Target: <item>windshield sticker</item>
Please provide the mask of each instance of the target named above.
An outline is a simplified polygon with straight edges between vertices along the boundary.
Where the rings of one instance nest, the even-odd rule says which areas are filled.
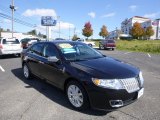
[[[63,49],[68,48],[73,48],[73,46],[72,45],[67,43],[62,43],[64,44],[59,44],[59,47]]]
[[[66,48],[62,49],[62,51],[64,54],[71,53],[76,53],[76,50],[73,48]]]

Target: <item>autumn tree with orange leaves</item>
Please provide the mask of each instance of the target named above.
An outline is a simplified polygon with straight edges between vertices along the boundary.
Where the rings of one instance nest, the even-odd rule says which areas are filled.
[[[134,36],[132,37],[138,39],[143,36],[144,36],[145,32],[145,31],[142,27],[140,23],[136,22],[133,24],[132,30],[131,28],[130,33],[130,35]]]
[[[103,25],[100,32],[99,31],[99,35],[103,37],[104,38],[108,36],[109,34],[107,30],[107,27],[104,25]]]
[[[150,39],[150,37],[154,35],[154,31],[152,27],[153,26],[148,26],[150,27],[147,27],[145,31],[145,36],[148,38],[146,39]]]
[[[88,36],[89,37],[93,35],[93,31],[92,26],[90,22],[87,22],[86,24],[85,22],[84,29],[82,29],[82,34],[86,37],[87,37],[88,40]]]

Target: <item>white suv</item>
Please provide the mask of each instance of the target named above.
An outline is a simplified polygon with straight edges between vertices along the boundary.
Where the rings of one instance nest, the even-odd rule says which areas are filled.
[[[22,50],[21,44],[19,40],[14,38],[13,39],[11,38],[12,39],[8,38],[1,38],[0,41],[0,57],[3,55],[16,54],[21,55],[19,54],[23,51]]]

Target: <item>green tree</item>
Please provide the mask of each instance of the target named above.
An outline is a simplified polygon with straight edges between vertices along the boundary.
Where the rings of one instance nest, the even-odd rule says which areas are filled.
[[[103,25],[100,32],[99,31],[99,35],[103,37],[104,38],[108,36],[109,34],[107,30],[107,27],[104,25]]]
[[[73,41],[75,41],[80,38],[78,37],[75,33],[72,38]]]
[[[89,38],[92,34],[93,36],[93,31],[92,26],[90,22],[86,22],[88,23],[85,23],[84,28],[82,30],[82,34],[86,37],[87,37],[88,40],[88,36]]]
[[[37,35],[37,31],[36,30],[32,30],[28,32],[28,34],[35,35]]]
[[[150,26],[146,28],[145,35],[147,38],[148,39],[149,38],[150,40],[150,37],[154,35],[154,31],[152,27],[153,26]]]
[[[138,39],[144,35],[144,30],[141,25],[140,23],[136,22],[133,24],[133,26],[130,32],[130,33],[133,37],[134,38]]]
[[[7,29],[7,32],[10,32],[10,29]]]
[[[40,37],[44,36],[39,32],[38,35]]]
[[[46,39],[48,37],[45,35],[41,36]]]

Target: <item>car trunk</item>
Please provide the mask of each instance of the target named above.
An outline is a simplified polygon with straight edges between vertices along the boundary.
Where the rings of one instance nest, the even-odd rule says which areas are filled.
[[[107,42],[106,47],[115,47],[115,43],[108,43]]]
[[[2,47],[3,45],[3,50],[8,51],[16,51],[20,49],[21,49],[21,45],[19,41],[15,41],[11,40],[7,41],[9,40],[6,40],[4,41]]]

